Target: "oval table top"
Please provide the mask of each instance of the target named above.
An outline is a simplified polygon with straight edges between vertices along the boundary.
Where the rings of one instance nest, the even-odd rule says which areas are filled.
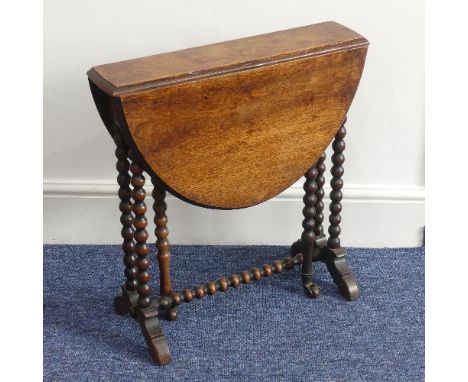
[[[192,203],[208,207],[227,209],[248,207],[272,198],[298,180],[318,159],[330,143],[344,119],[357,89],[364,65],[368,43],[362,36],[336,23],[328,22],[289,30],[96,67],[88,72],[96,103],[104,122],[111,133],[119,128],[131,148],[153,176],[157,176],[172,193]]]

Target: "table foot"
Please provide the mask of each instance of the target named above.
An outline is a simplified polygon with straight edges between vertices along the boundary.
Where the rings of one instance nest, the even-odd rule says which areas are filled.
[[[346,252],[344,248],[341,247],[337,249],[324,248],[322,260],[326,265],[334,281],[339,288],[340,292],[346,300],[353,301],[359,298],[360,294],[356,279],[355,278],[346,262],[345,254]]]
[[[157,309],[150,307],[151,308],[137,309],[137,315],[136,317],[147,344],[150,350],[151,356],[154,362],[159,365],[165,365],[171,362],[171,357],[168,345],[159,323]]]
[[[309,283],[304,283],[303,286],[307,296],[314,299],[319,297],[320,295],[320,287],[319,287],[315,284],[311,282]]]

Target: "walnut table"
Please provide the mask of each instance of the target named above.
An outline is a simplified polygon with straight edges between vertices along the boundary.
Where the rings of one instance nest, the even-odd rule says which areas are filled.
[[[342,182],[346,130],[344,123],[363,70],[368,44],[367,39],[334,21],[319,24],[95,67],[88,72],[92,95],[103,122],[116,144],[117,166],[126,282],[113,304],[119,314],[130,314],[138,320],[155,362],[160,365],[170,363],[171,357],[157,314],[175,320],[177,305],[233,288],[301,265],[302,284],[308,296],[315,298],[321,291],[312,278],[314,260],[324,262],[344,297],[354,301],[359,295],[357,284],[345,261],[345,251],[339,240],[341,215]],[[177,292],[172,290],[169,264],[170,258],[165,197],[167,191],[185,201],[205,208],[228,209],[246,208],[263,202],[277,195],[305,174],[302,236],[291,248],[291,255],[282,260]],[[160,275],[160,297],[153,300],[150,284],[148,239],[145,196],[145,172],[154,186],[153,203],[157,253]],[[332,140],[333,150],[328,239],[323,230],[325,150]]]

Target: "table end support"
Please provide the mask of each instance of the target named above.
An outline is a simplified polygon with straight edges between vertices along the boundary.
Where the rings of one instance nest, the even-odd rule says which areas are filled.
[[[136,318],[150,351],[153,361],[160,366],[169,364],[171,361],[171,357],[168,345],[160,325],[158,317],[158,308],[151,306],[147,308],[137,308]]]
[[[333,165],[331,169],[332,179],[330,183],[332,189],[330,193],[330,215],[329,219],[330,225],[328,229],[329,236],[328,240],[323,229],[324,191],[325,156],[325,152],[313,167],[305,173],[306,180],[304,187],[305,195],[303,212],[304,216],[303,225],[304,230],[301,238],[292,244],[290,251],[293,257],[302,253],[303,257],[302,272],[301,277],[304,288],[310,297],[318,297],[319,289],[312,281],[313,262],[320,261],[324,262],[334,281],[345,299],[349,301],[353,301],[359,298],[360,294],[356,280],[346,261],[346,250],[340,244],[340,229],[342,207],[341,203],[343,182],[342,177],[344,172],[343,165],[345,159],[344,155],[346,130],[344,125],[346,118],[339,129],[332,144],[333,150],[332,161]]]
[[[360,294],[356,279],[346,262],[346,252],[345,248],[341,247],[337,249],[331,249],[326,246],[323,250],[321,259],[325,264],[340,292],[345,299],[349,301],[353,301],[359,298]]]
[[[339,236],[341,232],[340,224],[342,207],[341,203],[343,195],[342,192],[343,182],[342,177],[344,173],[343,165],[345,160],[343,153],[346,146],[344,139],[346,135],[345,118],[335,137],[332,146],[333,150],[332,161],[333,165],[331,169],[332,179],[330,183],[331,188],[330,197],[330,213],[329,220],[330,224],[328,230],[329,236],[321,255],[321,260],[326,264],[327,268],[338,287],[342,295],[349,301],[356,300],[359,296],[359,291],[356,280],[346,262],[345,256],[346,250],[340,244],[340,240]]]

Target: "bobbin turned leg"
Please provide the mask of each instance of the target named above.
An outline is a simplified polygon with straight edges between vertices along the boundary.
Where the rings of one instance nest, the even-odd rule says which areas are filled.
[[[120,187],[118,193],[120,200],[119,208],[121,212],[121,217],[122,229],[121,233],[123,238],[122,248],[124,252],[124,258],[126,282],[121,288],[121,294],[114,299],[114,306],[117,313],[121,315],[130,314],[134,314],[134,308],[137,304],[137,282],[136,278],[138,270],[136,267],[136,261],[137,257],[134,253],[135,246],[134,241],[133,219],[132,210],[133,205],[131,201],[130,178],[129,172],[128,151],[129,150],[119,132],[114,135],[114,140],[117,146],[115,152],[117,159],[116,167],[119,173],[117,180]]]
[[[145,215],[147,208],[144,201],[146,193],[143,187],[145,183],[145,178],[143,175],[143,170],[134,157],[132,157],[132,162],[130,169],[132,173],[131,182],[133,187],[132,196],[134,200],[133,207],[133,211],[134,215],[133,224],[135,228],[134,237],[136,242],[135,247],[135,252],[138,257],[136,261],[136,265],[138,269],[137,277],[138,285],[138,306],[136,310],[136,317],[149,348],[153,359],[157,364],[162,365],[169,363],[171,358],[168,346],[159,323],[157,306],[152,305],[151,295],[152,291],[149,283],[150,279],[148,254],[149,250],[147,243],[148,234],[146,230],[147,220]]]
[[[333,165],[331,171],[333,177],[330,183],[332,190],[330,193],[330,215],[329,219],[330,225],[328,231],[330,235],[323,250],[322,259],[325,263],[335,282],[338,286],[342,295],[349,301],[356,300],[359,296],[359,291],[356,280],[346,263],[345,256],[346,251],[340,244],[339,235],[341,231],[340,225],[341,221],[340,213],[342,209],[341,202],[342,198],[342,194],[341,190],[343,186],[342,176],[344,172],[343,165],[345,158],[343,154],[345,147],[345,141],[346,131],[344,121],[336,135],[332,146],[334,153],[332,156],[332,161]]]
[[[167,222],[168,220],[166,214],[167,206],[165,202],[166,192],[164,187],[156,178],[152,178],[152,182],[154,186],[152,195],[154,200],[153,208],[155,213],[154,221],[156,226],[155,230],[155,234],[157,238],[156,244],[157,252],[157,257],[160,274],[160,296],[167,297],[172,294],[172,286],[170,274],[170,244],[167,238],[168,234]],[[174,306],[165,310],[166,316],[169,320],[175,320],[177,317],[177,310]]]
[[[314,254],[314,260],[318,259],[320,255],[320,248],[324,247],[326,243],[326,235],[324,234],[323,227],[324,216],[323,214],[324,206],[323,199],[325,195],[324,187],[325,181],[324,175],[326,168],[325,163],[326,155],[327,154],[323,153],[315,166],[317,170],[317,177],[316,179],[317,189],[315,192],[316,199],[315,206],[315,226],[314,230],[316,241],[316,251]]]
[[[315,208],[316,198],[315,193],[317,189],[316,179],[318,172],[316,167],[314,166],[305,173],[306,180],[304,186],[305,195],[303,199],[305,205],[303,209],[304,220],[302,224],[304,229],[301,238],[303,258],[301,277],[303,286],[308,296],[312,298],[318,297],[320,293],[319,287],[313,283],[312,279],[313,273],[313,261],[315,242],[315,235],[314,231],[315,227]]]
[[[322,225],[324,218],[323,214],[324,206],[323,199],[325,194],[324,187],[325,182],[324,173],[326,168],[325,165],[326,154],[324,152],[317,162],[315,166],[317,170],[315,198],[316,196],[315,207],[315,226],[314,230],[315,238],[315,245],[313,257],[314,262],[320,258],[320,248],[324,247],[326,243],[326,236],[323,231],[323,225]],[[302,241],[300,239],[292,244],[290,251],[293,257],[302,252]]]

